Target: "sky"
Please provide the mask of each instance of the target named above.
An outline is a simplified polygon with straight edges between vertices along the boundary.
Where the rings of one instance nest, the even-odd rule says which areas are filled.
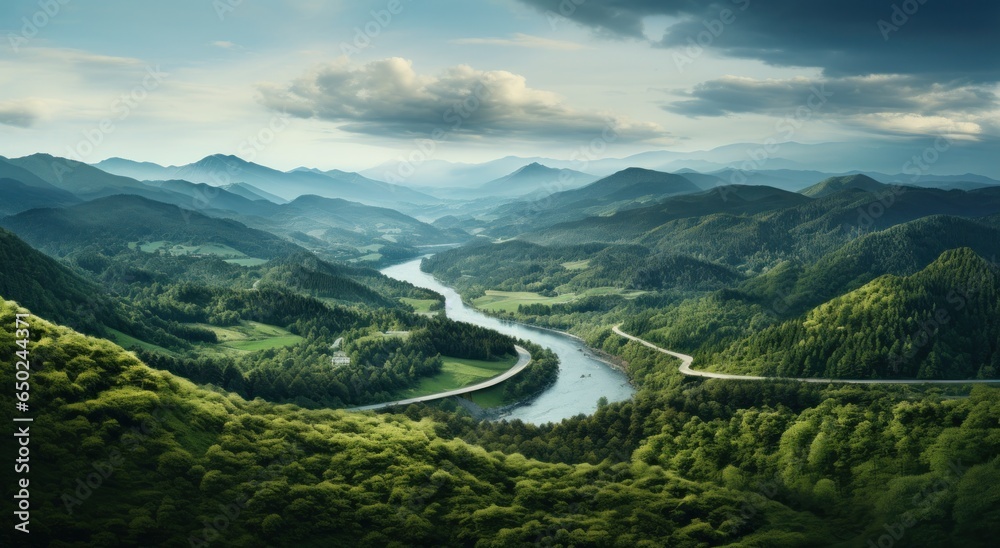
[[[448,161],[479,162],[510,155],[565,158],[582,147],[600,143],[600,154],[615,158],[652,150],[702,150],[742,142],[923,142],[936,136],[987,144],[1000,136],[1000,3],[984,1],[907,0],[903,1],[694,0],[285,0],[106,0],[13,0],[0,3],[0,155],[11,157],[44,152],[92,163],[114,156],[179,166],[219,152],[285,170],[300,166],[358,170],[417,153]]]

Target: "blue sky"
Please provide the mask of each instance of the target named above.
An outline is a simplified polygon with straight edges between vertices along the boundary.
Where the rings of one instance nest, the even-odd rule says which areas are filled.
[[[800,142],[902,140],[938,135],[967,140],[991,140],[998,135],[997,7],[986,2],[912,2],[911,14],[894,14],[892,4],[854,0],[837,3],[794,3],[727,0],[700,3],[644,0],[340,1],[187,0],[168,2],[134,1],[37,0],[4,2],[0,8],[0,155],[17,156],[42,151],[92,162],[116,156],[167,164],[184,164],[213,153],[235,154],[275,167],[365,168],[411,152],[422,140],[434,139],[434,157],[455,161],[481,161],[509,155],[563,157],[601,135],[614,135],[605,154],[618,157],[649,150],[695,150],[776,137]],[[828,101],[808,103],[817,90]]]

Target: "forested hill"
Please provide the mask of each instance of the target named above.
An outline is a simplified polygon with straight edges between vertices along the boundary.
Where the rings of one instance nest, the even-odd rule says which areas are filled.
[[[683,386],[668,358],[615,336],[595,343],[626,358],[644,395],[553,426],[502,422],[477,425],[467,418],[414,406],[404,415],[376,415],[302,409],[200,388],[183,379],[146,366],[116,346],[30,317],[33,388],[31,394],[31,539],[38,544],[83,543],[98,545],[354,545],[465,546],[474,538],[482,546],[543,545],[725,545],[778,546],[861,545],[886,533],[883,524],[913,523],[905,533],[930,545],[955,542],[979,546],[998,533],[993,509],[1000,496],[990,487],[998,481],[996,422],[1000,414],[995,389],[977,388],[968,399],[950,400],[889,391],[715,382]],[[14,353],[14,303],[0,301],[0,353]],[[0,382],[13,387],[14,368],[2,369]],[[0,393],[0,405],[13,409],[11,392]],[[13,530],[6,529],[4,545],[16,545]]]
[[[862,174],[845,176],[828,178],[814,185],[800,191],[801,194],[814,198],[826,196],[847,189],[858,189],[866,192],[877,193],[889,191],[891,186],[879,182],[872,178]]]
[[[904,277],[886,275],[812,310],[803,318],[786,321],[734,343],[718,356],[714,364],[718,370],[772,376],[850,378],[857,379],[888,378],[955,379],[1000,377],[1000,325],[995,321],[1000,315],[1000,270],[967,247],[946,252],[920,272]]]
[[[600,242],[613,243],[636,243],[656,251],[691,255],[747,271],[762,271],[785,259],[812,262],[860,236],[933,215],[946,215],[973,218],[998,214],[1000,210],[1000,190],[992,188],[970,191],[893,187],[881,194],[850,188],[816,199],[767,187],[726,186],[703,193],[669,198],[657,205],[621,211],[607,217],[592,217],[522,234],[517,238],[547,245]]]
[[[981,221],[941,215],[935,215],[898,225],[888,229],[864,235],[811,263],[804,265],[779,265],[767,273],[746,282],[739,288],[762,302],[771,302],[780,298],[792,313],[800,312],[854,289],[884,274],[910,275],[928,266],[947,250],[963,247],[970,248],[982,257],[992,260],[1000,255],[1000,228],[988,226]]]
[[[519,201],[499,206],[486,214],[489,235],[506,237],[515,236],[525,231],[536,230],[563,222],[570,222],[592,216],[608,215],[622,209],[630,209],[671,196],[700,192],[701,188],[680,175],[637,168],[629,168],[613,174],[582,187],[554,193],[543,198],[527,201]]]
[[[86,280],[55,260],[33,249],[9,231],[0,228],[0,294],[10,298],[15,296],[26,306],[37,313],[90,333],[99,333],[102,325],[114,319],[113,307],[110,299],[97,284]]]
[[[453,285],[467,298],[479,296],[487,289],[510,291],[534,291],[553,292],[558,289],[581,289],[607,286],[643,290],[673,290],[686,291],[719,289],[738,283],[744,277],[730,268],[685,255],[652,253],[646,248],[636,245],[587,244],[564,246],[544,246],[518,240],[496,243],[479,243],[458,248],[423,259],[422,269]]]
[[[667,196],[697,192],[702,190],[684,176],[639,168],[628,168],[596,181],[579,189],[568,190],[554,194],[549,199],[552,209],[558,209],[562,206],[580,202],[613,202],[651,196],[659,198]]]
[[[236,221],[211,218],[189,210],[131,195],[114,195],[62,209],[37,209],[0,219],[0,225],[16,233],[31,245],[52,254],[61,255],[92,245],[99,247],[120,247],[137,242],[165,241],[174,244],[223,244],[252,257],[268,259],[305,250],[272,234],[247,227]]]
[[[42,188],[26,184],[18,180],[0,177],[0,212],[0,216],[15,214],[30,209],[42,207],[63,207],[78,203],[82,201],[70,193],[54,187],[48,188]]]

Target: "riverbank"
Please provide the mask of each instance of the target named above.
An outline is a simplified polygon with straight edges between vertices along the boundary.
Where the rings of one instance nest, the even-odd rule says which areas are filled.
[[[555,329],[495,318],[467,305],[457,292],[419,268],[422,257],[384,269],[382,274],[438,293],[445,297],[445,313],[453,320],[476,324],[551,349],[560,359],[560,371],[555,383],[536,398],[527,402],[523,401],[504,418],[517,419],[532,423],[556,422],[580,414],[592,414],[597,408],[598,401],[604,397],[610,402],[629,400],[635,392],[621,364],[608,359],[586,345],[584,340],[578,336]]]
[[[459,293],[455,291],[464,306],[477,311],[484,315],[506,323],[522,326],[528,328],[546,331],[577,340],[587,348],[597,360],[602,361],[610,367],[627,375],[627,364],[621,359],[602,350],[589,346],[586,340],[579,336],[569,332],[554,328],[532,324],[500,315],[493,311],[479,308],[469,302]],[[432,274],[420,270],[443,286],[450,287],[443,281]],[[426,258],[431,255],[424,255],[420,259]]]

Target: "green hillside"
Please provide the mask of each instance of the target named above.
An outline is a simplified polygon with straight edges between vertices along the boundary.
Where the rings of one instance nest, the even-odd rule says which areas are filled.
[[[80,199],[69,193],[57,188],[49,188],[30,186],[18,180],[7,178],[0,178],[0,217],[14,214],[31,209],[42,207],[63,207],[79,203]]]
[[[81,197],[86,197],[103,194],[106,190],[111,189],[118,192],[126,192],[130,189],[143,189],[144,185],[135,179],[111,174],[84,163],[47,154],[40,153],[20,158],[6,160],[7,162],[30,172],[50,184]]]
[[[995,423],[1000,414],[994,389],[978,389],[965,400],[896,401],[888,395],[857,405],[859,393],[787,388],[751,395],[735,385],[712,384],[696,392],[673,386],[651,394],[651,405],[625,402],[554,428],[501,423],[479,427],[456,420],[444,431],[440,412],[431,419],[301,409],[204,389],[178,377],[148,367],[110,343],[85,337],[31,316],[32,352],[38,361],[31,394],[31,531],[33,543],[52,545],[63,542],[173,546],[207,543],[248,546],[273,544],[379,546],[392,544],[458,546],[480,538],[495,546],[568,543],[583,546],[662,544],[822,545],[835,533],[851,544],[882,534],[881,523],[895,523],[908,506],[899,496],[944,482],[951,496],[931,498],[910,533],[916,537],[973,543],[997,533],[993,519],[978,519],[997,496],[981,488],[1000,476],[995,460]],[[622,347],[641,383],[661,382],[677,373],[646,349]],[[14,303],[0,303],[0,352],[13,353]],[[771,399],[778,407],[741,408],[749,398]],[[583,439],[588,431],[619,442],[596,445]],[[830,524],[848,516],[860,525],[845,531]],[[934,415],[948,413],[954,427],[934,427]],[[902,424],[920,438],[904,443],[897,431]],[[13,385],[13,368],[0,371],[4,384]],[[13,410],[12,396],[4,393],[0,404]],[[738,436],[744,428],[754,428],[755,436]]]
[[[0,296],[15,297],[26,306],[37,313],[90,333],[100,332],[101,326],[110,320],[113,308],[109,299],[96,284],[88,281],[53,259],[33,249],[9,231],[0,228]]]
[[[886,275],[810,311],[803,317],[781,323],[733,344],[716,359],[714,365],[721,370],[790,377],[957,379],[1000,377],[1000,326],[994,320],[1000,316],[1000,271],[966,247],[946,252],[920,272],[904,277]]]
[[[890,187],[868,176],[860,174],[846,176],[832,177],[824,180],[812,186],[805,188],[799,192],[804,195],[815,198],[826,196],[847,189],[857,189],[862,191],[875,193],[888,191]]]
[[[988,227],[977,221],[948,216],[929,216],[866,235],[851,241],[835,251],[804,267],[789,278],[789,269],[776,269],[744,284],[742,289],[764,301],[781,296],[791,308],[800,311],[852,290],[884,274],[910,275],[926,267],[947,250],[967,246],[984,258],[1000,257],[1000,230]]]
[[[172,244],[224,244],[252,257],[268,259],[300,251],[299,247],[269,233],[247,227],[236,221],[211,218],[196,212],[135,196],[116,195],[61,209],[36,209],[0,220],[1,225],[14,232],[30,244],[52,254],[63,255],[89,245],[123,247],[134,242],[166,241]]]

